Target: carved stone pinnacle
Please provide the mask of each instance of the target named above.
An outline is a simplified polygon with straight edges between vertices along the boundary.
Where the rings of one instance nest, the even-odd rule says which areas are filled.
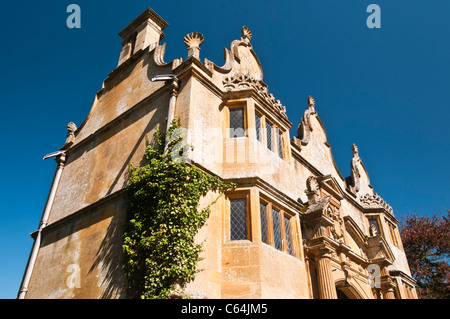
[[[241,30],[242,35],[244,40],[247,42],[249,42],[252,38],[252,33],[248,27],[244,26],[243,26]]]
[[[197,32],[194,32],[187,34],[184,39],[184,42],[188,49],[188,58],[192,56],[198,58],[199,58],[200,50],[200,46],[204,43],[204,39],[203,35]]]

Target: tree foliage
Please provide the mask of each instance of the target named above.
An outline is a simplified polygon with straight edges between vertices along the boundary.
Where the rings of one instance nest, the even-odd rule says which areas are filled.
[[[413,278],[417,280],[417,289],[419,298],[433,299],[450,298],[450,268],[449,263],[450,259],[450,210],[447,209],[447,216],[436,213],[431,217],[413,215],[404,216],[400,224],[400,228],[401,238]]]
[[[193,280],[198,271],[199,254],[202,250],[202,245],[195,242],[195,236],[200,228],[204,225],[210,213],[210,205],[200,209],[200,198],[211,191],[221,194],[227,189],[236,186],[223,183],[219,178],[208,175],[197,167],[178,157],[187,155],[182,152],[189,149],[183,141],[183,137],[180,133],[180,127],[174,119],[167,134],[169,143],[164,149],[165,136],[157,131],[154,145],[148,144],[145,154],[146,164],[141,167],[137,167],[130,164],[130,174],[127,186],[129,205],[123,239],[124,269],[130,292],[132,297],[139,297],[143,299],[179,297],[187,283]]]

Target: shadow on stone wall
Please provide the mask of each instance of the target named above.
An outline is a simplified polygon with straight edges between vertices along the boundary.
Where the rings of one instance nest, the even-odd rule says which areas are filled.
[[[123,262],[122,247],[122,237],[123,229],[126,213],[126,195],[124,192],[123,198],[112,205],[116,206],[114,210],[116,213],[112,218],[97,252],[95,260],[87,274],[93,273],[96,269],[100,270],[101,278],[99,284],[102,290],[101,295],[97,298],[104,299],[126,298],[127,294],[126,281],[123,272],[122,266]]]

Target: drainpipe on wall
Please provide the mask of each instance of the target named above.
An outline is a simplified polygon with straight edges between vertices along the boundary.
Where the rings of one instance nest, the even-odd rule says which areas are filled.
[[[171,123],[174,118],[176,101],[178,94],[179,85],[179,81],[175,76],[171,84],[171,95],[169,103],[169,107],[167,124],[167,128],[166,133],[169,129]]]
[[[32,248],[26,270],[23,278],[21,287],[18,295],[18,299],[24,299],[28,290],[28,287],[41,243],[41,234],[43,229],[47,226],[49,214],[51,210],[55,196],[66,160],[66,155],[64,151],[60,151],[49,155],[43,158],[45,159],[56,156],[55,160],[58,164],[53,180],[51,188],[44,210],[37,232],[37,235]]]
[[[170,127],[171,123],[174,118],[176,101],[177,99],[179,86],[179,82],[178,78],[174,75],[170,74],[171,75],[158,75],[151,79],[152,82],[161,81],[171,81],[170,86],[171,84],[171,91],[170,93],[171,95],[169,103],[169,109],[168,113],[166,129],[166,133],[167,133]],[[169,141],[168,137],[166,137],[165,146],[165,155],[167,155],[167,149]]]

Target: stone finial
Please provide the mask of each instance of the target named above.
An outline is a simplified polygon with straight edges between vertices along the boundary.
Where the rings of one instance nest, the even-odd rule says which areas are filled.
[[[313,97],[312,96],[308,96],[308,108],[310,108],[314,109],[315,107],[315,101]]]
[[[359,155],[358,147],[354,144],[353,143],[352,148],[353,156],[351,162],[351,181],[350,190],[354,192],[355,193],[359,192],[360,188],[360,179],[361,175],[359,170],[358,165],[361,161]]]
[[[306,182],[307,189],[306,192],[308,198],[308,202],[310,205],[315,204],[317,203],[320,197],[319,186],[318,182],[317,177],[313,176],[309,176]]]
[[[352,151],[355,156],[359,156],[359,153],[358,148],[356,144],[353,144],[352,147]]]
[[[187,34],[184,39],[184,43],[185,43],[188,49],[188,58],[192,56],[199,59],[200,53],[200,46],[204,43],[204,39],[203,35],[197,32],[193,32],[188,34]]]
[[[245,42],[250,42],[250,41],[252,38],[252,33],[248,27],[244,26],[243,26],[241,30],[242,35]]]
[[[72,145],[75,138],[75,132],[77,129],[77,127],[75,123],[71,122],[67,125],[67,137],[64,145],[63,148],[66,149],[70,147]]]
[[[316,114],[315,107],[315,101],[313,97],[312,96],[308,96],[307,101],[308,105],[306,110],[297,128],[297,136],[301,141],[301,145],[306,145],[309,143],[311,132],[313,131],[313,127],[311,121],[311,115]]]

